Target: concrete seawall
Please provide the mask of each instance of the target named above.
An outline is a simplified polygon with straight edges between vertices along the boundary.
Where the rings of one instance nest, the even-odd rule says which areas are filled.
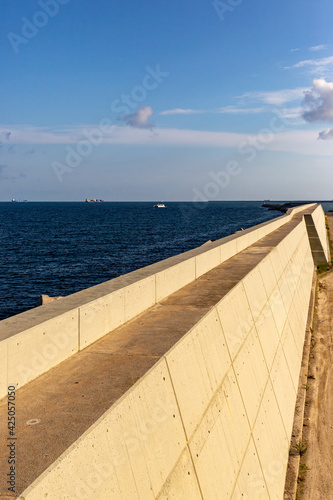
[[[199,277],[211,269],[234,256],[257,241],[290,221],[292,216],[300,211],[302,206],[289,211],[286,215],[222,239],[117,278],[46,305],[41,309],[34,309],[7,319],[0,322],[0,355],[3,362],[0,374],[0,397],[5,396],[9,382],[19,388],[69,357],[83,349],[101,337],[133,318],[161,300]]]
[[[329,258],[322,206],[312,205],[290,210],[287,215],[106,283],[46,306],[44,310],[30,311],[0,323],[0,356],[8,361],[1,374],[1,395],[5,394],[9,383],[22,388],[30,385],[40,375],[73,357],[102,337],[120,331],[138,317],[143,324],[147,313],[155,307],[169,308],[177,312],[186,307],[199,317],[166,351],[159,355],[149,369],[41,474],[26,485],[21,498],[29,500],[69,498],[162,499],[282,499],[311,287],[316,258]],[[211,291],[207,302],[207,289],[219,285],[217,296]],[[199,306],[194,309],[194,292]]]

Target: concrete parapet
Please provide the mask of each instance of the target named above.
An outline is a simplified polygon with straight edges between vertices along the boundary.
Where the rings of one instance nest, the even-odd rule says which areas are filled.
[[[54,319],[46,321],[9,338],[0,343],[0,346],[7,351],[7,370],[4,387],[6,394],[8,385],[13,385],[18,388],[39,376],[46,371],[52,366],[56,365],[74,354],[78,351],[78,310],[73,310],[55,317]]]
[[[314,263],[316,265],[327,264],[330,259],[330,255],[329,246],[326,233],[325,222],[325,216],[321,206],[319,206],[310,214],[305,214],[305,219],[308,235]]]
[[[319,238],[327,261],[331,260],[330,259],[330,253],[329,246],[326,229],[325,226],[325,214],[321,205],[318,205],[311,215],[315,226],[318,233]]]

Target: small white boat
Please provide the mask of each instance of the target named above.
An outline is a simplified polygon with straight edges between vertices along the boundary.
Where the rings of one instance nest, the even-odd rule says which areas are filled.
[[[166,208],[164,203],[162,202],[163,203],[158,203],[153,206],[155,208]]]

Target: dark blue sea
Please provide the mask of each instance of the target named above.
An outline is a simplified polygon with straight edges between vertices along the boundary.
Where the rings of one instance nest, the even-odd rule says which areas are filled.
[[[195,207],[192,203],[165,202],[166,209],[154,209],[151,202],[58,203],[50,202],[30,202],[26,203],[0,203],[0,241],[1,245],[0,262],[1,273],[0,288],[0,320],[34,307],[40,295],[65,296],[201,245],[208,240],[215,240],[281,215],[260,207],[263,202],[212,202]]]

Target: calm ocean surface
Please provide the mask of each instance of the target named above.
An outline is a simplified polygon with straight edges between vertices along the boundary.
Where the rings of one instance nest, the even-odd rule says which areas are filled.
[[[0,240],[1,244],[0,263],[1,270],[0,291],[0,319],[22,312],[35,306],[40,294],[65,296],[198,246],[209,240],[215,240],[281,215],[260,207],[263,202],[221,202],[202,204],[202,208],[194,208],[193,203],[166,203],[166,209],[154,209],[151,202],[120,203],[116,202],[92,203],[48,203],[30,202],[26,203],[0,203]]]

